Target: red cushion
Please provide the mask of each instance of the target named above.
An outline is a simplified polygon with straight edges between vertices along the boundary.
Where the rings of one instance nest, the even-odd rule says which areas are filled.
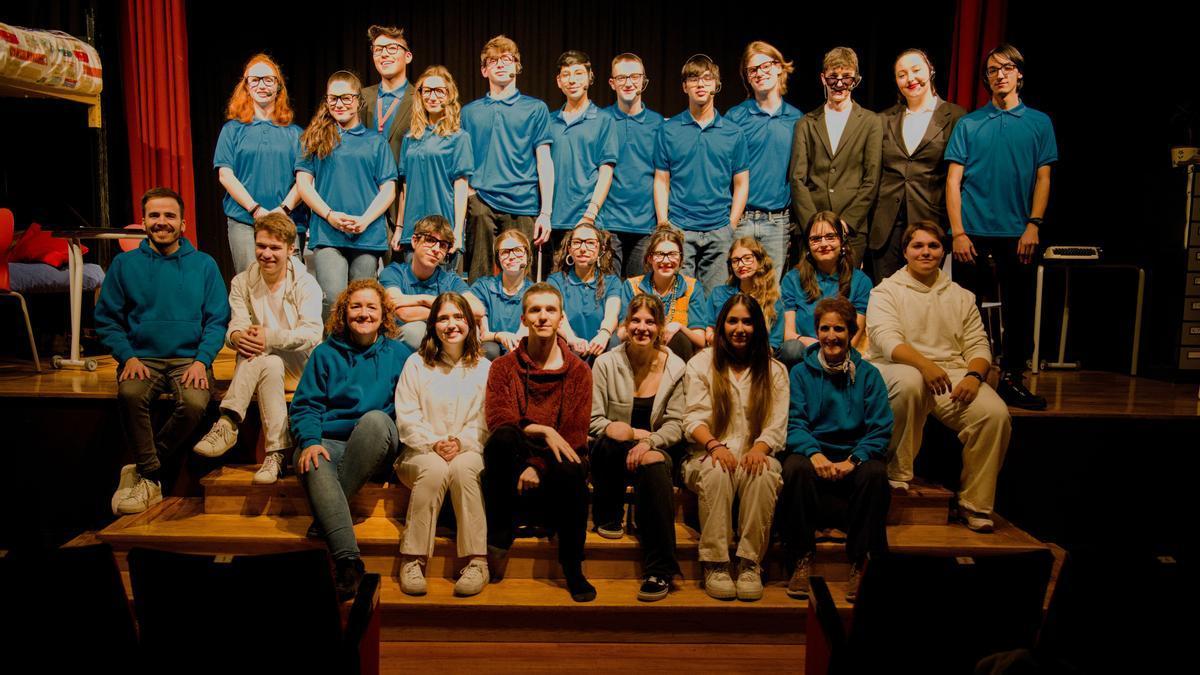
[[[67,264],[68,260],[68,244],[66,239],[52,237],[51,233],[42,230],[39,224],[33,223],[17,241],[10,254],[10,261],[29,263],[41,262],[59,268]],[[89,250],[84,246],[81,251],[86,254]]]

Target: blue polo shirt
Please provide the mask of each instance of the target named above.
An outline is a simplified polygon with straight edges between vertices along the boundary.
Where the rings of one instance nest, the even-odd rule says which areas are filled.
[[[516,92],[506,99],[495,99],[489,94],[466,105],[462,110],[463,129],[470,135],[474,157],[474,172],[471,183],[479,198],[496,211],[514,215],[537,216],[540,211],[536,148],[553,142],[550,133],[550,115],[546,104],[535,98]]]
[[[562,109],[555,111],[551,118],[550,133],[553,140],[551,154],[555,168],[554,208],[551,221],[553,229],[569,229],[574,227],[584,215],[596,186],[600,165],[616,165],[618,160],[618,146],[611,117],[604,115],[594,103],[590,103],[580,116],[568,124]]]
[[[597,225],[608,231],[643,234],[650,234],[658,223],[653,202],[654,150],[656,137],[664,119],[662,115],[644,107],[637,115],[627,115],[615,104],[601,111],[612,118],[618,146],[618,158],[612,185],[604,205],[597,219]]]
[[[609,298],[621,298],[622,279],[614,275],[605,275],[603,297],[598,300],[596,296],[597,280],[595,276],[590,282],[581,281],[572,267],[569,271],[553,273],[547,281],[563,294],[563,310],[576,337],[590,341],[598,332],[604,316],[605,304]]]
[[[223,126],[218,138],[213,161],[213,169],[229,168],[257,203],[268,211],[280,205],[295,183],[294,171],[299,149],[298,143],[302,130],[298,125],[279,126],[269,120],[256,119],[249,123],[229,119]],[[253,224],[253,217],[227,193],[222,201],[225,216],[242,223]],[[298,229],[302,229],[303,223],[297,223]]]
[[[721,284],[714,288],[710,296],[708,326],[718,330],[720,328],[715,325],[721,310],[726,302],[740,291],[740,287],[735,285]],[[769,327],[769,343],[772,348],[778,348],[783,342],[784,305],[782,297],[775,302],[775,320]]]
[[[522,302],[524,292],[534,283],[528,279],[524,280],[518,292],[511,296],[504,292],[500,275],[479,277],[469,289],[480,301],[486,311],[489,329],[494,332],[517,332],[521,326]]]
[[[378,88],[376,107],[378,112],[367,121],[371,129],[378,130],[378,117],[379,113],[386,114],[394,101],[396,105],[391,115],[385,122],[381,133],[384,139],[388,139],[393,125],[398,117],[401,104],[410,83],[406,80],[402,85],[391,91],[385,90],[381,82]]]
[[[817,300],[810,302],[800,282],[799,272],[794,268],[782,278],[781,289],[784,311],[795,311],[795,330],[802,336],[817,338],[813,311],[818,303],[825,298],[835,297],[840,293],[839,280],[837,274],[826,274],[818,270],[815,274],[821,295]],[[858,314],[865,316],[873,284],[868,276],[860,270],[854,269],[852,274],[848,298]]]
[[[430,125],[420,139],[407,135],[403,139],[398,164],[398,175],[405,177],[406,189],[405,208],[401,238],[401,243],[410,244],[416,221],[428,215],[442,215],[453,225],[455,221],[454,204],[454,182],[461,178],[469,179],[473,172],[473,156],[470,136],[460,129],[449,136],[441,136],[434,132],[434,126]]]
[[[656,169],[670,172],[669,218],[672,223],[687,231],[711,231],[729,225],[733,176],[749,169],[747,146],[744,135],[738,126],[727,121],[714,111],[714,120],[701,129],[687,109],[662,123],[657,137],[654,163]]]
[[[665,319],[667,323],[678,322],[689,328],[705,328],[713,323],[709,315],[709,302],[702,284],[690,277],[676,273],[674,288],[666,297],[658,295],[654,288],[651,274],[627,279],[622,288],[622,299],[621,320],[625,320],[629,304],[635,295],[649,295],[658,297],[664,304]]]
[[[314,188],[333,210],[355,215],[364,213],[378,194],[380,185],[397,179],[396,163],[383,136],[360,124],[349,130],[339,129],[341,141],[325,159],[306,154],[300,149],[294,170],[314,175]],[[309,248],[332,247],[385,252],[388,248],[388,236],[385,217],[381,215],[361,233],[352,235],[334,228],[322,217],[314,213],[310,220]]]
[[[435,297],[445,292],[468,293],[470,289],[459,276],[438,266],[430,277],[424,280],[420,280],[415,276],[410,263],[393,262],[384,268],[379,275],[378,280],[385,289],[396,288],[405,295],[430,295]]]
[[[964,169],[961,187],[963,225],[967,234],[991,237],[1021,237],[1030,214],[1037,169],[1058,160],[1056,141],[1052,123],[1048,116],[1021,103],[1009,110],[1000,110],[990,102],[983,107],[962,117],[955,127],[945,152],[945,160],[963,165]]]
[[[751,178],[747,208],[769,211],[781,210],[789,205],[791,199],[788,172],[794,128],[802,116],[801,111],[784,101],[774,113],[768,113],[761,108],[755,99],[749,98],[726,112],[726,119],[740,127],[745,135],[748,153]]]

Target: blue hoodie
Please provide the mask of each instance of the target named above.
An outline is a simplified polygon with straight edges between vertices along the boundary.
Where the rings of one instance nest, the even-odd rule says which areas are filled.
[[[322,438],[346,441],[356,424],[368,411],[379,410],[394,418],[396,385],[405,363],[414,350],[403,343],[381,336],[371,345],[365,348],[356,347],[338,337],[331,336],[315,348],[308,361],[293,398],[289,413],[292,434],[301,449],[320,443]]]
[[[121,365],[133,357],[154,358],[190,358],[210,366],[224,343],[224,336],[230,316],[227,290],[215,261],[208,255],[198,251],[186,239],[182,239],[178,250],[169,256],[158,253],[146,239],[137,249],[123,253],[114,258],[107,273],[94,314],[98,335]]]
[[[852,454],[864,461],[871,459],[884,459],[893,429],[893,414],[890,406],[887,387],[877,368],[863,359],[856,350],[851,349],[850,356],[856,370],[853,384],[847,376],[827,374],[818,359],[819,344],[812,344],[806,350],[804,360],[793,367],[790,374],[790,405],[787,442],[788,451],[811,456],[819,452],[834,462],[843,461]]]

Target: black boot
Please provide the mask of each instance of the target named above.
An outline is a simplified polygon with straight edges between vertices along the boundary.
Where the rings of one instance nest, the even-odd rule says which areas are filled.
[[[1030,410],[1045,410],[1047,406],[1046,399],[1031,392],[1024,386],[1021,374],[1017,373],[1003,373],[997,387],[997,392],[1007,405]]]
[[[360,583],[365,573],[365,566],[361,559],[358,556],[335,560],[335,587],[339,602],[343,602],[354,598],[357,593]]]

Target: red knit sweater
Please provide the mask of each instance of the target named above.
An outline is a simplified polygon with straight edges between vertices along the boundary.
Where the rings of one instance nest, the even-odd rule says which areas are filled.
[[[510,423],[522,429],[529,424],[539,424],[552,427],[582,456],[586,452],[591,411],[592,375],[587,365],[571,352],[565,340],[558,336],[558,344],[563,356],[563,366],[553,370],[544,370],[537,367],[526,351],[527,338],[522,340],[516,350],[497,359],[490,367],[486,392],[485,414],[489,431]],[[541,454],[530,459],[528,463],[540,472],[545,469],[547,459],[553,455],[538,438],[535,442]]]

